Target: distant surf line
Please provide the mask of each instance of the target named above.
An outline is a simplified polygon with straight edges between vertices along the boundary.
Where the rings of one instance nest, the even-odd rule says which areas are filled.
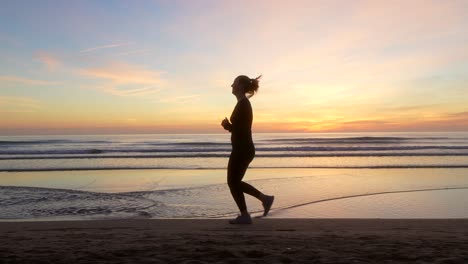
[[[228,153],[224,154],[213,154],[173,155],[169,154],[153,155],[81,155],[59,156],[53,156],[51,155],[47,156],[43,155],[31,156],[0,156],[0,160],[40,160],[49,159],[53,160],[66,159],[131,159],[158,158],[227,158],[231,155]],[[340,153],[318,154],[265,154],[261,153],[256,155],[257,158],[298,158],[341,157],[417,157],[458,156],[468,156],[468,153]]]

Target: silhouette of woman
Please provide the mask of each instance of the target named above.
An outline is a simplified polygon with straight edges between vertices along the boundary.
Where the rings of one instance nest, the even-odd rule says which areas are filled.
[[[274,201],[274,196],[265,195],[254,187],[249,184],[242,181],[248,166],[255,156],[255,149],[252,137],[251,129],[253,118],[253,113],[249,98],[255,94],[258,89],[260,76],[254,79],[251,79],[244,75],[237,76],[232,85],[232,93],[237,97],[237,102],[229,121],[226,117],[221,124],[223,128],[231,132],[231,137],[232,151],[229,160],[227,171],[227,181],[232,195],[240,211],[240,215],[236,218],[229,221],[232,224],[251,224],[252,220],[247,210],[244,193],[254,196],[261,201],[264,208],[264,216],[267,215]]]

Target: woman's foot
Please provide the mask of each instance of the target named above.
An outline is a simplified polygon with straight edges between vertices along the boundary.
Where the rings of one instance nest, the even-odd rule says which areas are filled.
[[[270,210],[274,200],[274,196],[271,196],[265,195],[265,198],[263,200],[262,205],[263,203],[264,212],[263,216],[267,216],[267,215]]]
[[[238,217],[234,219],[229,220],[229,223],[232,224],[252,224],[252,220],[249,214],[241,214],[243,215],[238,215]]]

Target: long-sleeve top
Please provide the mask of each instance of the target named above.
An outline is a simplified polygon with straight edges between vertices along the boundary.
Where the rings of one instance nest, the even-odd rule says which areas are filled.
[[[230,120],[231,124],[225,128],[231,132],[231,140],[233,151],[238,150],[240,151],[251,148],[254,148],[252,137],[251,126],[252,128],[253,115],[252,108],[250,102],[246,97],[238,101],[231,115]]]

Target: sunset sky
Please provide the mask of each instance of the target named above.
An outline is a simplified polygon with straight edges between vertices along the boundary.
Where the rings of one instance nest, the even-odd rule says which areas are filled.
[[[225,116],[229,117],[236,102],[230,86],[236,75],[243,74],[253,77],[262,74],[259,92],[251,100],[254,111],[254,132],[318,132],[399,131],[468,131],[468,1],[196,1],[5,1],[0,4],[0,135],[34,134],[169,133],[223,133],[220,123]]]

